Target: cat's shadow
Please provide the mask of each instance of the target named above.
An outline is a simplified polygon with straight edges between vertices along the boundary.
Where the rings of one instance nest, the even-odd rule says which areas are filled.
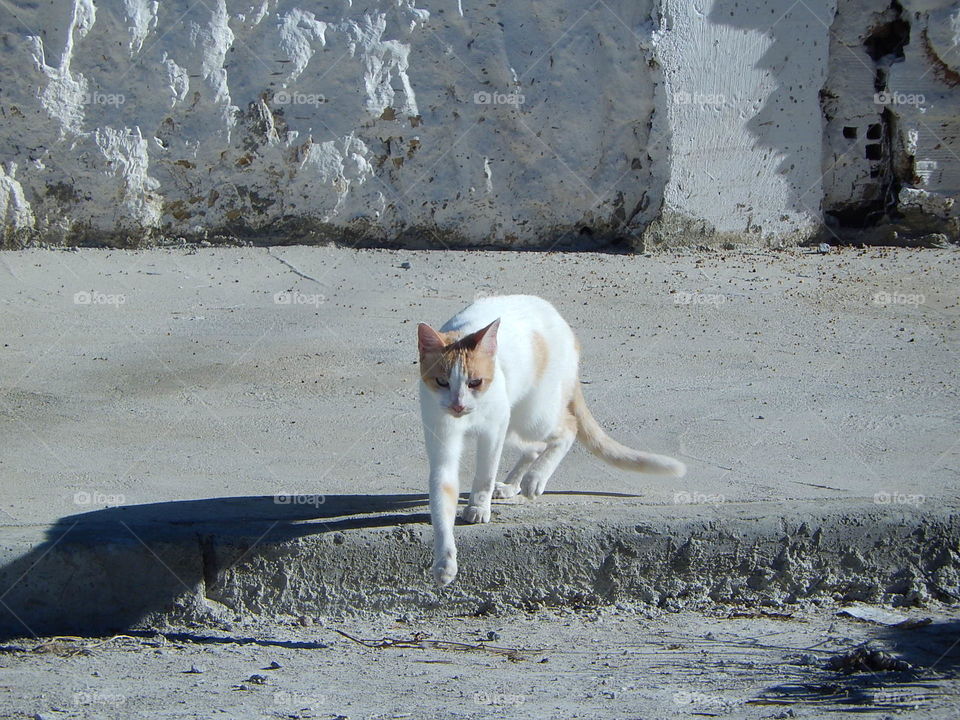
[[[68,516],[59,520],[54,529],[74,526],[78,529],[129,535],[127,526],[141,526],[171,538],[212,530],[233,534],[252,534],[259,537],[267,525],[272,539],[280,540],[333,531],[369,527],[378,527],[429,522],[428,505],[429,499],[426,494],[333,494],[284,494],[270,496],[252,496],[226,497],[120,506]]]
[[[4,533],[11,546],[20,545],[26,549],[19,557],[7,550],[0,571],[0,638],[48,634],[89,634],[130,629],[155,612],[162,612],[187,591],[211,583],[209,554],[226,547],[250,560],[269,547],[310,536],[360,528],[384,528],[429,523],[429,499],[426,494],[338,495],[290,495],[214,498],[111,507],[65,516],[41,533],[29,526],[7,526]],[[219,565],[230,561],[218,557]]]
[[[410,574],[427,582],[430,557],[429,495],[413,494],[382,494],[288,495],[211,498],[103,508],[66,516],[45,530],[25,525],[4,527],[4,554],[0,571],[0,638],[47,634],[91,634],[135,628],[154,613],[163,613],[191,592],[214,597],[231,581],[229,571],[236,563],[263,563],[264,573],[273,574],[285,560],[279,558],[277,548],[314,535],[331,535],[334,543],[347,541],[337,533],[360,528],[389,530],[409,526],[422,526],[424,545],[404,543]],[[547,495],[620,495],[616,493],[560,492]],[[469,494],[463,493],[460,498],[462,507]]]

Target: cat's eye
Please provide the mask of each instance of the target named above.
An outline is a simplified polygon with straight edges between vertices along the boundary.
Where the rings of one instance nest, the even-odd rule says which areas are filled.
[[[438,377],[436,378],[435,378],[437,385],[444,388],[449,386],[449,384],[448,380]]]
[[[468,387],[472,389],[476,389],[480,387],[483,381],[479,379],[472,379],[468,381]]]

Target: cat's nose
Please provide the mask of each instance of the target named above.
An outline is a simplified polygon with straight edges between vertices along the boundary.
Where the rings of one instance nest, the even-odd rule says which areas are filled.
[[[457,404],[453,404],[449,407],[453,412],[458,414],[463,412],[465,408],[463,405]]]

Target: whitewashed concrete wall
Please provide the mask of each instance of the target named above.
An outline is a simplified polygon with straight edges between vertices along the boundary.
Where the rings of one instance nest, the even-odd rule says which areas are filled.
[[[869,84],[875,60],[860,75],[830,27],[839,28],[858,47],[886,11],[865,0],[745,0],[532,0],[528,1],[388,0],[317,2],[298,0],[5,0],[0,6],[0,233],[7,245],[25,241],[119,243],[183,236],[192,239],[245,236],[278,241],[335,239],[381,241],[439,247],[467,244],[542,246],[615,238],[646,245],[727,241],[778,243],[806,239],[820,231],[825,209],[862,204],[872,178],[864,162],[837,162],[848,114],[868,125],[878,107],[851,94],[843,79]],[[896,107],[894,134],[937,168],[900,188],[904,201],[921,202],[952,218],[946,197],[957,189],[957,3],[905,0],[902,12],[915,32],[904,61],[890,65],[890,89],[929,88],[927,108]],[[832,84],[843,99],[826,119],[820,91]]]

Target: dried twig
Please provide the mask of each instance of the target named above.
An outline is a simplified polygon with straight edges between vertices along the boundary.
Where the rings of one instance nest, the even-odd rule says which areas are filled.
[[[70,657],[82,654],[88,653],[118,639],[138,640],[138,639],[128,635],[118,634],[92,644],[78,647],[71,647],[62,654],[66,657]],[[54,636],[40,643],[32,649],[32,652],[42,652],[49,647],[68,642],[85,642],[88,638],[73,636]]]
[[[409,639],[385,637],[379,640],[367,640],[359,638],[339,629],[333,629],[339,634],[357,643],[369,648],[381,649],[388,648],[401,648],[424,649],[485,651],[515,659],[523,659],[523,654],[535,654],[545,652],[545,649],[527,649],[513,648],[491,645],[487,643],[468,643],[430,639],[422,633],[416,633]]]

